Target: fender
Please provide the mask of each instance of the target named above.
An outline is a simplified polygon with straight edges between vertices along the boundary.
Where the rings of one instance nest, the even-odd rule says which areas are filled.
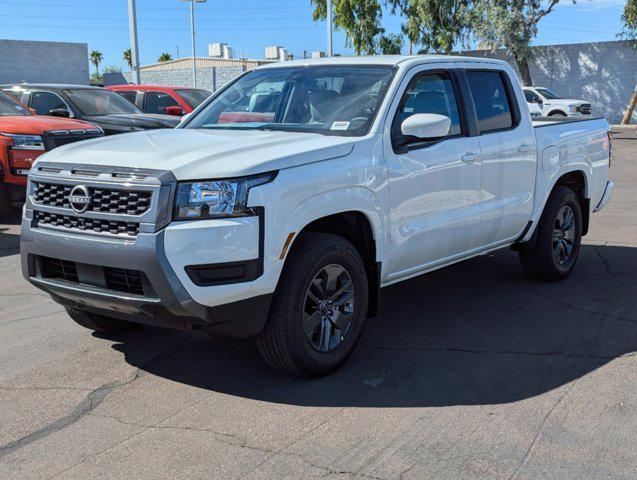
[[[530,246],[534,243],[537,225],[550,195],[561,178],[566,175],[573,172],[581,172],[584,177],[584,189],[583,196],[586,202],[582,206],[583,214],[585,209],[590,207],[589,189],[590,177],[592,173],[589,168],[583,168],[583,164],[569,164],[550,172],[540,172],[539,177],[542,173],[549,174],[547,179],[542,183],[538,177],[536,188],[536,200],[533,213],[528,225],[522,233],[517,242],[518,243],[528,244]],[[543,189],[544,194],[540,197],[537,190],[543,184],[549,187]]]
[[[386,232],[384,214],[379,200],[375,193],[368,188],[358,186],[328,191],[306,198],[303,202],[298,204],[290,215],[277,245],[277,251],[284,253],[285,258],[291,247],[297,239],[300,232],[311,223],[322,218],[341,213],[350,212],[360,212],[366,217],[370,224],[376,248],[376,261],[381,262],[384,257],[385,245],[385,238],[382,232]],[[291,243],[288,239],[290,233],[294,233]],[[284,246],[288,242],[288,248],[283,252]]]

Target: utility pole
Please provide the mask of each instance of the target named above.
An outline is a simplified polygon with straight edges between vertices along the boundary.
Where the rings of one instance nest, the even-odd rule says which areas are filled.
[[[332,36],[332,23],[333,19],[332,8],[332,0],[327,0],[327,57],[333,57]]]
[[[179,0],[182,1],[186,1],[190,3],[190,17],[191,21],[192,43],[192,57],[193,55],[192,63],[192,67],[193,87],[197,87],[196,59],[196,34],[195,29],[194,6],[195,3],[204,3],[208,0]]]
[[[139,85],[141,82],[140,78],[139,51],[138,45],[137,24],[136,9],[135,0],[128,0],[129,20],[130,39],[131,47],[131,59],[134,83]]]

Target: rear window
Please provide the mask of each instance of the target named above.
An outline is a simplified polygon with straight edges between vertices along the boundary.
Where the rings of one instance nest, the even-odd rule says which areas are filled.
[[[193,109],[197,107],[211,95],[211,92],[201,89],[180,89],[175,92],[181,96],[186,103]]]
[[[500,72],[490,71],[468,71],[467,76],[476,110],[479,131],[483,133],[511,128],[514,124],[513,116],[509,99],[509,94],[506,88],[505,83]]]
[[[0,116],[28,116],[32,113],[20,104],[12,99],[7,95],[0,93]]]

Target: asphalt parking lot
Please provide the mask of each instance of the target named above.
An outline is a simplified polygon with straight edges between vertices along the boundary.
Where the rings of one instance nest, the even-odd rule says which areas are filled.
[[[178,332],[144,327],[129,334],[107,337],[96,335],[74,324],[57,304],[22,279],[19,267],[19,213],[0,227],[0,479],[262,478],[484,479],[637,479],[637,136],[631,131],[615,137],[612,177],[616,184],[614,201],[594,217],[576,268],[567,280],[558,284],[540,284],[524,277],[514,253],[505,249],[383,290],[383,314],[369,321],[360,344],[351,360],[335,374],[318,380],[298,380],[275,374],[262,362],[253,343],[212,339],[201,333]]]

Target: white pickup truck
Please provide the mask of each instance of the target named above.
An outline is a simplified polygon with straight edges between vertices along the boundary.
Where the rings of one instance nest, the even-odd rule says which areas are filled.
[[[108,137],[59,148],[39,158],[31,171],[22,227],[21,247],[23,275],[66,307],[71,319],[86,327],[108,333],[141,324],[198,329],[241,338],[256,337],[260,351],[271,367],[300,376],[324,375],[339,366],[353,351],[367,318],[377,313],[381,288],[501,247],[517,249],[524,271],[538,279],[552,282],[564,278],[573,268],[592,213],[604,207],[611,197],[613,184],[608,181],[611,153],[609,125],[601,119],[532,122],[521,87],[508,64],[494,60],[437,56],[381,56],[285,62],[248,71],[212,96],[175,130],[159,130]]]

